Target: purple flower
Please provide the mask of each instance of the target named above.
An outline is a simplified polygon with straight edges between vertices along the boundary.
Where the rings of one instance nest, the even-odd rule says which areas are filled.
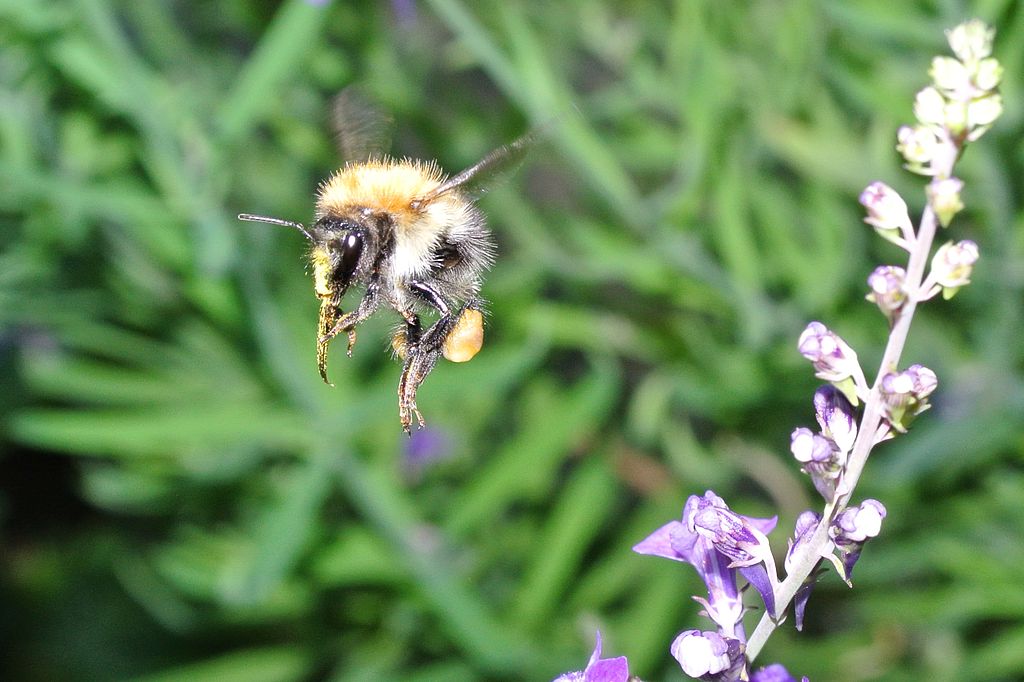
[[[602,642],[600,630],[596,634],[596,644],[588,664],[584,670],[566,673],[556,678],[552,682],[628,682],[629,676],[627,659],[623,656],[609,659],[601,659]]]
[[[777,518],[761,519],[740,515],[730,511],[725,502],[712,491],[707,491],[703,497],[690,496],[684,506],[682,521],[672,521],[657,530],[633,548],[638,553],[663,557],[690,564],[697,570],[708,589],[708,599],[694,598],[707,609],[707,615],[728,635],[745,640],[741,622],[743,607],[737,586],[736,569],[757,589],[770,612],[774,614],[774,591],[775,567],[765,535],[775,527]]]
[[[669,649],[679,663],[684,673],[693,678],[714,681],[727,681],[736,680],[745,663],[743,643],[736,639],[722,636],[714,632],[694,630],[683,631],[675,639]]]
[[[797,682],[797,680],[788,672],[784,666],[776,663],[760,669],[754,672],[750,679],[750,682]],[[802,678],[802,682],[809,682],[806,676]]]

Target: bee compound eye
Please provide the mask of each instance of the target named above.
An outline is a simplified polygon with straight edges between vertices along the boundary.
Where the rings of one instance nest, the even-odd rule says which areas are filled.
[[[338,273],[344,281],[348,281],[353,275],[359,263],[360,257],[364,247],[364,240],[362,235],[357,232],[349,232],[339,240],[339,250],[340,254]]]

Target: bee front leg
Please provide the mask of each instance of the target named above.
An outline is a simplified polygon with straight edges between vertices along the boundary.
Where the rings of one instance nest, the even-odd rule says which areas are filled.
[[[355,326],[371,316],[376,310],[379,305],[379,298],[378,287],[372,287],[368,286],[365,294],[355,310],[342,316],[338,319],[332,320],[334,324],[326,325],[322,322],[318,339],[318,347],[322,346],[326,348],[327,344],[338,334],[343,332],[348,335],[347,355],[351,357],[356,338]],[[321,319],[323,322],[323,310],[321,310]]]

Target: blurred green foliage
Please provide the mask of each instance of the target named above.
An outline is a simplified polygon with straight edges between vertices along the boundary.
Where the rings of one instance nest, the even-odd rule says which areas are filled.
[[[814,594],[804,634],[783,627],[762,656],[816,680],[1010,680],[1024,677],[1022,379],[1021,81],[1024,11],[1012,0],[844,1],[471,3],[454,0],[363,2],[0,0],[0,359],[3,375],[0,469],[0,632],[5,680],[414,680],[544,680],[584,665],[598,627],[608,655],[625,655],[645,680],[682,678],[666,647],[679,629],[700,627],[693,570],[631,553],[630,546],[679,512],[687,495],[712,487],[743,514],[782,516],[773,541],[781,553],[796,513],[818,502],[788,456],[788,432],[812,421],[813,374],[794,349],[805,322],[820,318],[851,341],[872,376],[886,336],[883,318],[863,298],[867,273],[901,255],[862,224],[857,192],[875,178],[893,185],[919,210],[923,182],[901,170],[892,143],[934,54],[946,53],[942,30],[975,15],[998,27],[996,53],[1006,66],[1006,115],[961,163],[967,208],[950,233],[982,245],[975,283],[951,302],[927,304],[915,322],[905,360],[933,366],[941,378],[935,406],[905,438],[878,448],[860,490],[889,506],[885,531],[859,562],[852,593],[830,574]],[[457,170],[532,126],[559,121],[520,175],[483,199],[502,253],[483,290],[492,303],[485,350],[468,365],[442,364],[423,386],[419,404],[448,456],[422,472],[409,469],[394,396],[400,367],[387,354],[388,314],[364,324],[354,358],[333,354],[334,390],[319,383],[314,364],[315,299],[303,267],[303,240],[287,230],[235,221],[246,210],[306,221],[316,183],[339,164],[325,114],[332,94],[358,82],[400,123],[394,150]]]

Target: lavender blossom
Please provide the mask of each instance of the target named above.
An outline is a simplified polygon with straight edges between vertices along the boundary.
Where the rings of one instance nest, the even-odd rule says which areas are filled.
[[[552,682],[628,682],[629,678],[628,663],[626,657],[622,656],[610,659],[601,659],[602,642],[600,630],[596,634],[596,644],[585,670],[566,673],[556,678]]]
[[[689,496],[683,510],[682,521],[670,521],[632,548],[637,553],[662,557],[690,564],[695,568],[707,587],[708,598],[693,597],[706,608],[706,615],[714,621],[726,636],[745,640],[741,620],[744,609],[737,585],[737,569],[760,593],[769,611],[774,609],[773,585],[767,578],[767,568],[749,563],[766,560],[771,564],[772,580],[774,580],[774,564],[764,535],[774,529],[777,518],[761,519],[740,515],[730,511],[725,502],[710,490],[703,497]]]

